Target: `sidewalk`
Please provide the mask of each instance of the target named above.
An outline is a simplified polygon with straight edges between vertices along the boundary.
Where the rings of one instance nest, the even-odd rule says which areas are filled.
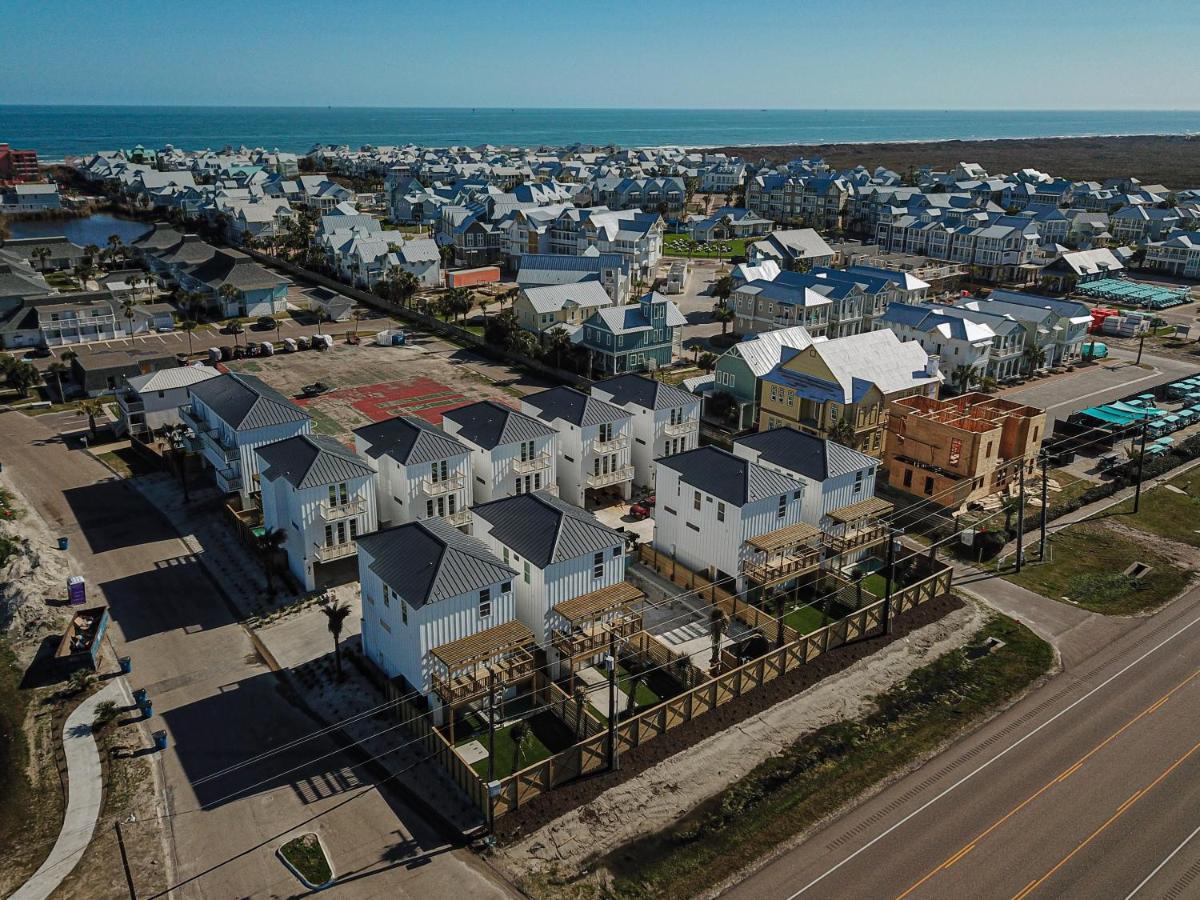
[[[102,689],[81,703],[66,720],[63,731],[63,745],[68,771],[68,802],[59,836],[49,855],[41,866],[21,888],[12,895],[12,900],[42,900],[52,894],[80,861],[91,840],[101,807],[103,795],[103,781],[100,756],[91,729],[98,705],[111,700],[119,705],[131,703],[121,678],[114,678]]]

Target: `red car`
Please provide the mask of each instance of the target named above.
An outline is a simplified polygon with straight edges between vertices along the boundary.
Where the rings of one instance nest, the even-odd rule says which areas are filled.
[[[630,517],[636,520],[643,520],[651,516],[652,510],[652,506],[644,503],[637,503],[630,506],[629,513]]]

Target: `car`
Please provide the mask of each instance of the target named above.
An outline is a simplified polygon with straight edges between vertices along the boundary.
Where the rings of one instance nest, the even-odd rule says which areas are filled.
[[[324,393],[331,389],[329,385],[321,381],[318,381],[311,384],[303,386],[301,391],[303,397],[314,397]]]
[[[276,328],[276,320],[269,316],[260,316],[253,327],[257,330],[272,330]]]
[[[652,507],[639,503],[635,503],[630,506],[629,511],[629,516],[635,520],[643,520],[649,518],[652,513]]]
[[[235,322],[224,323],[220,329],[220,334],[240,334],[244,330],[240,324],[240,323]]]
[[[49,347],[39,346],[34,348],[28,353],[26,355],[25,359],[36,359],[47,358],[53,355]]]

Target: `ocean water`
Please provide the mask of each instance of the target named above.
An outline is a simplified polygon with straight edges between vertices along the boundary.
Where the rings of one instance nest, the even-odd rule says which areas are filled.
[[[0,106],[0,141],[37,150],[46,160],[142,144],[155,149],[169,143],[188,150],[242,145],[305,153],[316,143],[349,145],[413,143],[426,146],[495,144],[505,146],[567,145],[577,143],[625,146],[714,146],[1112,135],[1200,133],[1200,111],[1052,111],[568,109],[277,107]]]

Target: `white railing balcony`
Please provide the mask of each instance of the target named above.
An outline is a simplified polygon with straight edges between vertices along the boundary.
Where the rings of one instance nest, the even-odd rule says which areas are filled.
[[[449,514],[443,517],[446,522],[456,527],[460,527],[471,522],[471,514],[470,509],[465,508]]]
[[[542,454],[525,459],[514,459],[513,464],[514,471],[521,473],[529,473],[549,468],[551,461],[550,454]]]
[[[357,550],[356,541],[349,541],[341,544],[326,545],[317,547],[315,554],[316,559],[321,562],[326,562],[351,556],[356,554]]]
[[[698,419],[686,419],[673,424],[667,424],[663,430],[666,435],[674,436],[685,435],[699,429],[699,423]]]
[[[605,473],[592,473],[587,475],[586,480],[587,487],[592,488],[604,487],[630,480],[634,477],[634,467],[630,465]]]
[[[592,443],[592,449],[594,453],[601,454],[613,452],[626,448],[629,444],[629,440],[628,435],[619,434],[606,441],[596,439]]]
[[[360,514],[366,510],[367,502],[365,498],[356,498],[344,503],[333,504],[327,503],[321,504],[321,516],[327,520],[332,520]]]
[[[446,478],[435,481],[429,477],[425,477],[422,482],[424,493],[428,495],[438,495],[462,488],[464,481],[464,476],[460,473],[451,473]]]

